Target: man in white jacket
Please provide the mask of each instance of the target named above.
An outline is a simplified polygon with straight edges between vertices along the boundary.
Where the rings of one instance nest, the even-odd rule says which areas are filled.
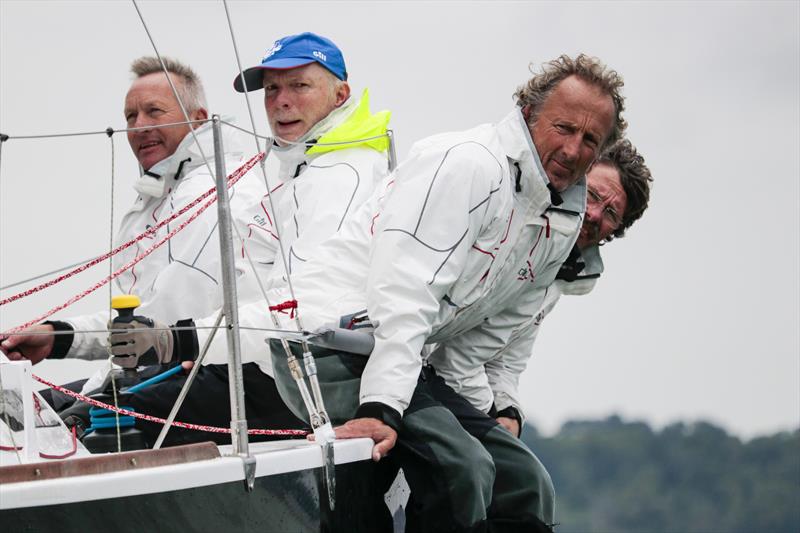
[[[592,290],[603,271],[603,263],[599,246],[626,235],[626,230],[643,215],[649,204],[651,173],[644,160],[629,140],[623,138],[603,153],[587,175],[587,207],[582,227],[575,246],[550,287],[540,308],[531,319],[513,332],[507,344],[484,364],[494,396],[494,411],[498,421],[514,435],[519,435],[524,416],[518,392],[519,377],[525,369],[544,318],[552,311],[562,295],[584,295]],[[433,355],[432,360],[438,371],[455,390],[469,389],[469,383],[452,382],[448,372],[446,361],[439,361]],[[504,372],[505,367],[519,369],[514,375]]]
[[[531,532],[553,522],[552,485],[536,457],[488,414],[494,399],[483,365],[507,342],[511,333],[535,313],[578,236],[585,207],[585,173],[604,148],[620,137],[624,128],[621,78],[594,59],[582,55],[575,59],[563,56],[550,63],[527,83],[533,98],[523,102],[497,125],[484,125],[465,132],[438,135],[415,144],[408,159],[391,174],[388,181],[332,238],[321,244],[293,282],[295,298],[306,329],[345,323],[342,319],[366,311],[374,327],[374,348],[363,371],[359,402],[347,423],[336,431],[338,438],[371,437],[376,443],[372,456],[378,460],[398,443],[394,453],[415,495],[414,526],[423,531],[470,530],[507,525]],[[430,365],[423,368],[422,349],[426,343],[436,343],[443,358],[451,361],[461,374],[484,384],[468,399],[449,388]],[[249,304],[239,310],[240,325],[264,328],[272,327],[263,304]],[[128,349],[134,353],[154,346],[145,330]],[[273,304],[290,298],[285,288],[271,291]],[[225,352],[224,341],[214,340],[212,352]],[[199,342],[205,342],[205,329],[198,328]],[[528,480],[535,477],[543,483],[531,487]],[[209,318],[197,321],[198,326],[208,325]]]
[[[252,302],[252,307],[259,316],[267,316],[257,277],[265,287],[286,285],[287,272],[295,276],[301,273],[318,244],[338,231],[371,194],[374,188],[388,173],[388,111],[370,114],[367,90],[359,99],[351,97],[343,55],[336,45],[325,37],[308,32],[285,37],[274,42],[259,65],[248,69],[233,81],[236,91],[263,89],[266,112],[275,141],[270,153],[277,155],[280,165],[277,183],[270,183],[271,192],[239,216],[239,225],[245,229],[241,251],[236,259],[238,272],[237,289],[240,303]],[[247,420],[250,427],[286,429],[303,426],[285,407],[275,386],[270,361],[263,357],[265,349],[263,332],[244,329],[240,333]],[[179,420],[227,427],[230,423],[226,336],[218,334],[182,405]],[[166,418],[185,381],[179,378],[157,384],[133,398],[133,406],[146,413]],[[231,441],[228,435],[171,428],[164,444],[171,445],[212,439],[221,443]],[[205,328],[195,336],[192,343],[174,344],[174,351],[181,354],[178,359],[162,358],[163,363],[196,357],[199,336],[204,344],[210,330]],[[151,443],[162,429],[158,424],[136,421]],[[214,324],[214,314],[186,314],[182,318],[210,316],[208,326]],[[111,348],[120,356],[129,349],[124,344]],[[257,273],[252,272],[246,253],[253,260]],[[126,343],[117,336],[113,344]]]
[[[123,218],[115,242],[119,244],[129,241],[180,210],[214,186],[214,153],[210,123],[203,123],[209,116],[203,87],[197,74],[188,66],[170,58],[163,58],[166,68],[190,120],[198,123],[188,124],[157,57],[142,57],[132,62],[131,71],[135,77],[126,96],[124,110],[129,144],[141,167],[142,174],[133,185],[139,196]],[[210,314],[219,306],[220,266],[217,238],[217,209],[212,205],[169,241],[112,282],[114,293],[137,294],[143,303],[138,311],[172,322],[198,314]],[[86,332],[105,329],[110,316],[108,309],[93,314],[46,322],[31,328],[32,335],[15,335],[5,339],[0,347],[11,359],[28,358],[35,364],[45,358],[75,357],[85,359],[107,358],[107,334]],[[264,194],[265,188],[259,176],[251,171],[230,189],[231,206],[233,213],[242,212]],[[196,211],[196,207],[114,256],[111,261],[115,270],[131,260],[171,231]],[[223,144],[225,151],[225,167],[230,173],[245,162],[236,131],[223,126]],[[177,333],[174,340],[178,344],[187,338]],[[62,333],[54,336],[40,334],[54,331]],[[175,126],[157,127],[173,123],[181,123]]]

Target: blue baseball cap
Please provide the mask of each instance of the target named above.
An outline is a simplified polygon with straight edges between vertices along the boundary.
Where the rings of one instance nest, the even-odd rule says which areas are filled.
[[[263,89],[263,69],[290,69],[317,62],[343,81],[347,80],[347,71],[341,50],[330,39],[308,32],[285,37],[274,42],[261,61],[260,65],[244,70],[243,75],[248,92]],[[246,92],[241,74],[234,79],[234,87],[237,92]]]

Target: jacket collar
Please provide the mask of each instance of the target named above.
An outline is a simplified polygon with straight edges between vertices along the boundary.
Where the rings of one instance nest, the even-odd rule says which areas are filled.
[[[586,182],[584,176],[574,185],[562,193],[551,192],[549,180],[543,168],[528,127],[519,107],[517,107],[497,125],[497,129],[501,145],[511,163],[512,178],[518,179],[519,186],[515,187],[515,194],[529,199],[530,206],[536,214],[540,214],[551,207],[580,214],[585,213]],[[517,178],[517,168],[519,168],[519,177]]]
[[[562,294],[573,295],[582,295],[591,291],[604,270],[604,266],[598,244],[581,250],[575,245],[568,258],[562,266],[556,277]]]
[[[311,148],[306,143],[314,143],[321,137],[345,121],[355,109],[357,104],[352,97],[347,102],[330,113],[324,118],[315,124],[309,131],[296,141],[286,146],[281,146],[276,143],[273,144],[272,151],[280,162],[279,173],[279,180],[284,181],[297,177],[303,170],[308,163],[307,151]]]
[[[203,154],[208,158],[213,170],[214,152],[212,123],[208,122],[194,130],[195,134],[187,133],[172,155],[155,164],[148,170],[143,172],[133,186],[140,195],[161,198],[180,180],[199,167],[204,165]],[[223,125],[222,130],[222,144],[226,155],[243,155],[238,136],[232,128]],[[232,122],[231,117],[222,117],[224,121]],[[198,142],[202,148],[201,153]]]

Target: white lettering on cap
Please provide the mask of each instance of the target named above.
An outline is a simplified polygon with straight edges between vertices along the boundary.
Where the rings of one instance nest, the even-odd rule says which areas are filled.
[[[272,46],[272,47],[268,49],[265,53],[264,57],[262,59],[262,63],[277,52],[282,49],[282,45],[279,41],[275,41]]]

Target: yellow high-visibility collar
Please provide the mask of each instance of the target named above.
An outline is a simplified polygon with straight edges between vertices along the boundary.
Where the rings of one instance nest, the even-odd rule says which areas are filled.
[[[312,146],[306,153],[310,155],[326,153],[342,149],[346,149],[358,146],[366,146],[381,152],[388,150],[389,140],[386,134],[391,112],[386,110],[373,114],[369,111],[369,91],[364,89],[361,99],[356,108],[344,122],[321,137],[316,145]],[[328,143],[345,143],[324,146]]]

